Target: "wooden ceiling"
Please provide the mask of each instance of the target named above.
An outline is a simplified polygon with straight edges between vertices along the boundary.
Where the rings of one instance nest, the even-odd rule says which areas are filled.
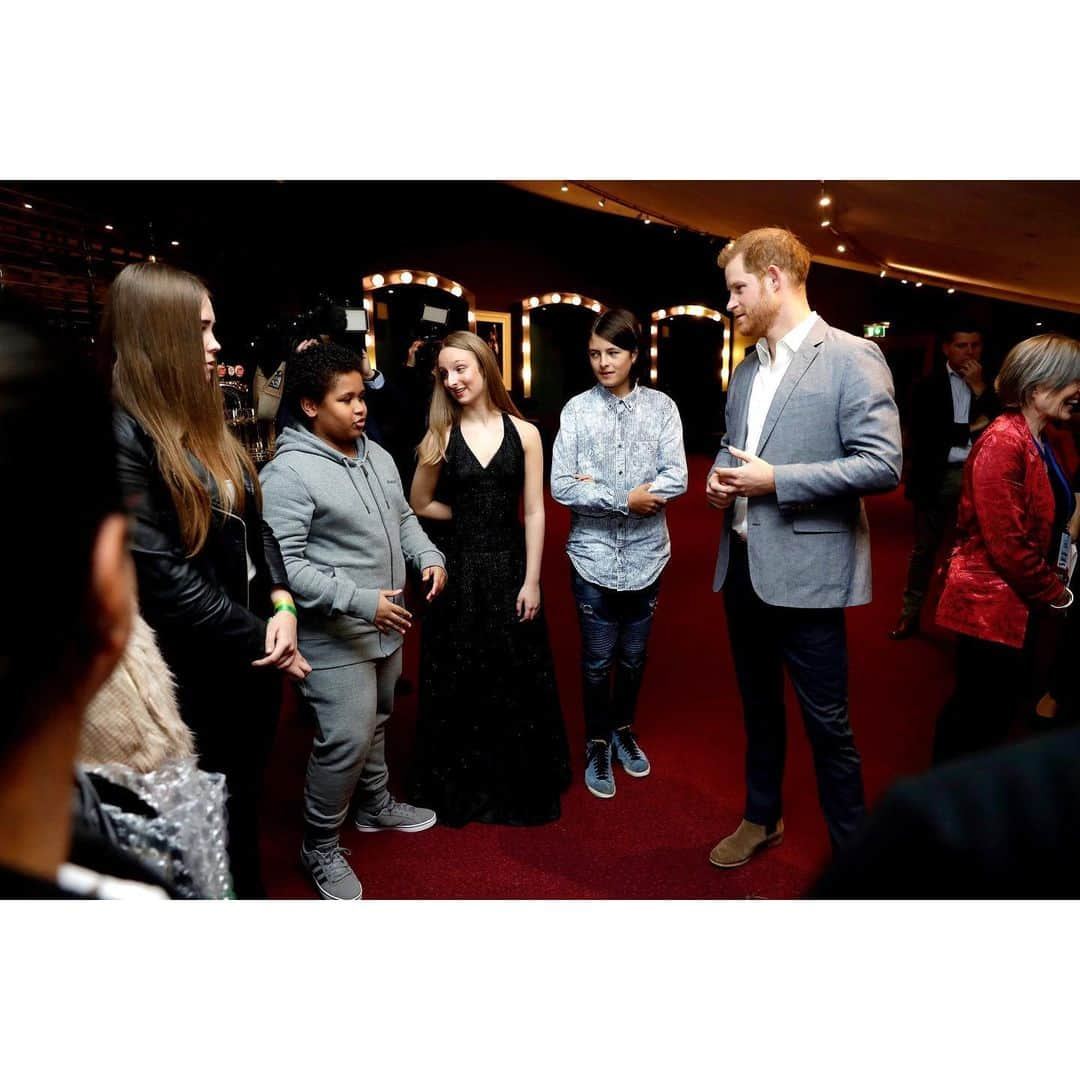
[[[819,206],[822,181],[567,181],[564,193],[561,181],[513,181],[514,185],[545,196],[596,211],[634,217],[651,214],[655,225],[674,225],[729,238],[754,227],[774,224],[791,229],[808,244],[816,261],[876,274],[884,267],[891,277],[1080,314],[1080,182],[1066,181],[827,181],[824,189],[833,201],[825,212]],[[835,250],[840,242],[848,247],[844,254]],[[820,225],[826,214],[831,226]]]

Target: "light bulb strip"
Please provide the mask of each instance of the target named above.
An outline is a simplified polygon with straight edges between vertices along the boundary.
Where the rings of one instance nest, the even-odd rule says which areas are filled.
[[[691,304],[659,309],[650,314],[650,331],[652,370],[651,375],[654,385],[658,377],[658,342],[660,322],[673,317],[683,317],[702,318],[723,324],[723,341],[719,374],[722,387],[726,393],[730,371],[731,332],[724,313],[703,305]]]
[[[378,367],[374,331],[374,293],[379,289],[400,285],[420,285],[448,293],[455,299],[465,299],[468,310],[468,321],[470,330],[475,330],[476,306],[474,293],[455,280],[427,269],[405,268],[395,268],[372,273],[365,276],[362,282],[363,293],[362,304],[368,312],[369,329],[365,336],[365,347],[369,361],[373,367]]]
[[[520,302],[521,307],[522,357],[522,381],[524,398],[528,398],[532,396],[531,333],[531,312],[539,308],[557,304],[590,309],[598,315],[606,309],[599,301],[575,292],[549,292],[524,298]]]

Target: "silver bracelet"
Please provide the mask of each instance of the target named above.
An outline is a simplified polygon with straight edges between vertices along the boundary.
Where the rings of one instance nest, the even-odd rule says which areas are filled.
[[[1065,590],[1067,598],[1064,603],[1058,604],[1051,604],[1050,607],[1055,610],[1062,610],[1066,609],[1072,605],[1074,598],[1072,591],[1066,585]]]

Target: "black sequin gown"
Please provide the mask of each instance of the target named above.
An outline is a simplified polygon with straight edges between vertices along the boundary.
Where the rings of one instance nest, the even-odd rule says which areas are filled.
[[[414,772],[409,796],[415,803],[435,809],[442,823],[458,827],[472,821],[530,826],[556,820],[560,814],[560,795],[570,783],[568,751],[543,608],[533,621],[519,623],[515,607],[526,569],[524,529],[518,513],[524,482],[524,451],[513,421],[504,413],[502,443],[486,468],[482,467],[456,427],[452,431],[441,473],[438,497],[452,506],[453,518],[442,535],[448,570],[447,589],[427,608],[422,629],[419,704]]]

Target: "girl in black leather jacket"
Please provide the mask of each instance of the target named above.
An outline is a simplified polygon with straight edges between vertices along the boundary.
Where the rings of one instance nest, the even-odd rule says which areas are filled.
[[[261,495],[253,464],[226,428],[216,373],[218,345],[214,337],[214,312],[206,286],[191,275],[156,262],[126,266],[111,286],[105,328],[114,350],[113,384],[117,407],[114,422],[120,479],[132,521],[132,542],[142,614],[157,634],[162,653],[176,678],[181,716],[194,733],[202,769],[225,773],[229,796],[229,854],[237,897],[265,897],[259,866],[257,804],[280,705],[280,674],[302,679],[310,668],[297,649],[296,614],[278,544],[261,514]]]

